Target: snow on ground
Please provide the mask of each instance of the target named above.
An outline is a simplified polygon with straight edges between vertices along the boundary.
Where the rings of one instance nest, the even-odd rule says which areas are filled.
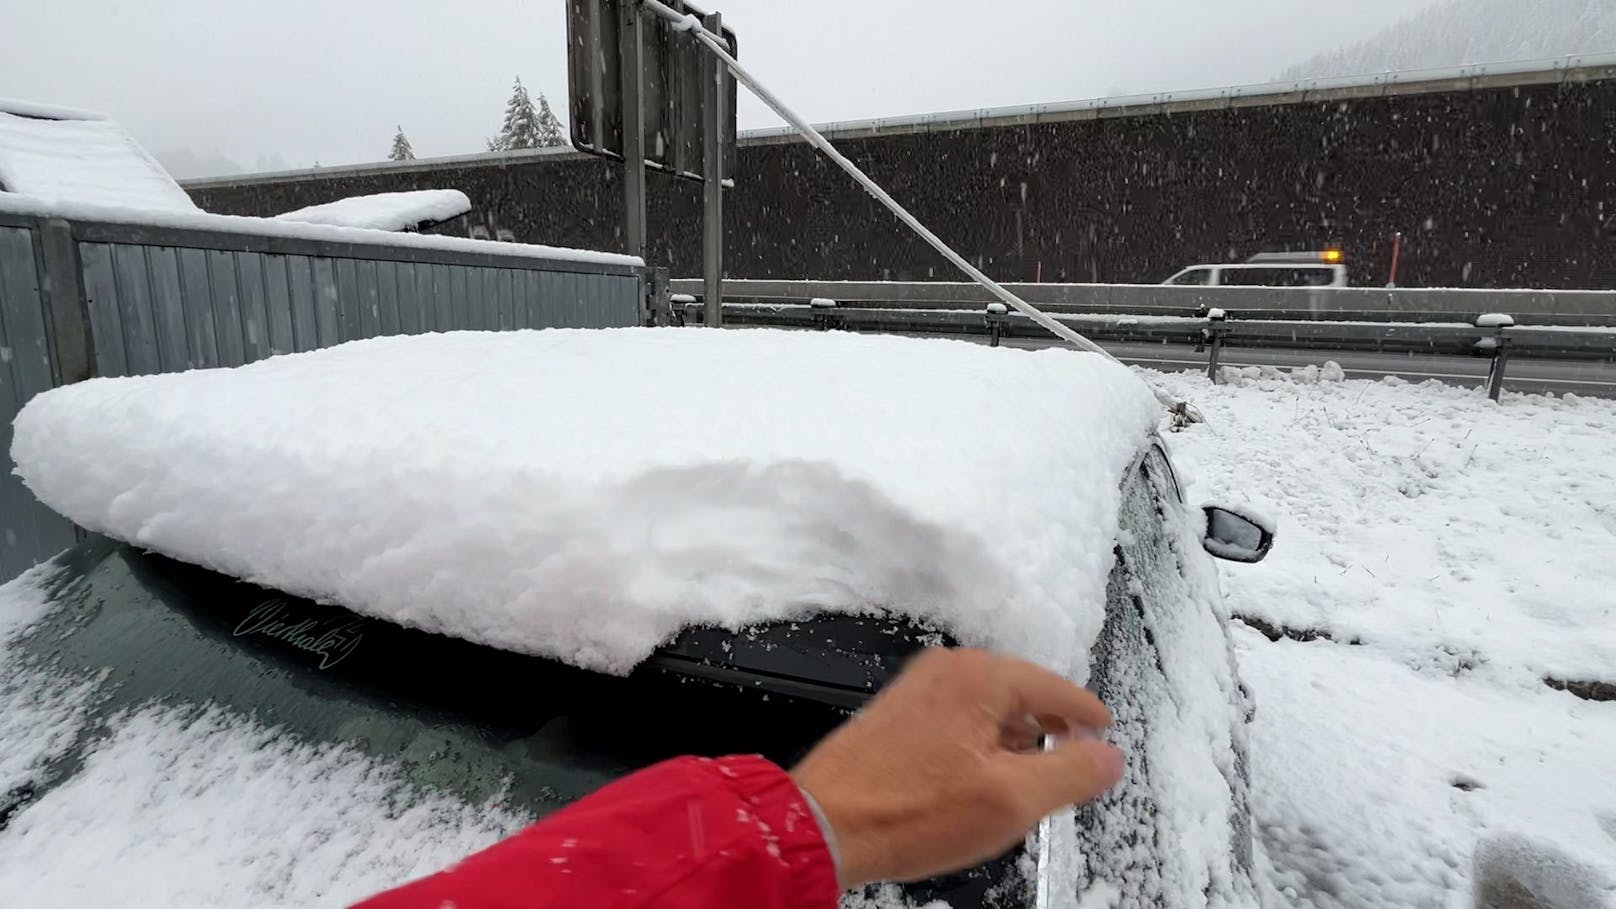
[[[1067,351],[1004,351],[964,342],[786,331],[704,332],[625,330],[439,334],[376,339],[224,370],[88,381],[39,394],[16,419],[12,453],[22,479],[41,500],[84,527],[239,577],[418,627],[607,671],[625,672],[690,623],[735,627],[809,612],[891,612],[935,621],[967,643],[999,647],[1085,678],[1088,648],[1099,632],[1116,531],[1118,481],[1161,412],[1146,386],[1120,364]]]
[[[468,197],[462,191],[437,189],[391,192],[349,197],[332,202],[303,208],[276,216],[277,220],[392,231],[401,231],[415,228],[424,223],[442,222],[466,213],[472,208]]]
[[[1277,641],[1237,623],[1236,638],[1243,676],[1258,704],[1252,746],[1254,813],[1280,904],[1331,907],[1471,906],[1474,881],[1514,880],[1536,886],[1543,906],[1616,906],[1616,798],[1610,775],[1616,748],[1616,703],[1582,700],[1542,680],[1616,683],[1616,436],[1616,402],[1509,395],[1495,405],[1479,392],[1432,383],[1293,381],[1269,370],[1268,379],[1237,373],[1234,384],[1215,387],[1189,376],[1153,376],[1203,409],[1208,422],[1169,439],[1192,500],[1244,501],[1280,519],[1280,534],[1267,563],[1221,569],[1229,611],[1284,636]]]
[[[91,203],[173,211],[198,212],[188,195],[126,131],[101,115],[0,99],[0,192],[24,194],[50,204]]]
[[[1522,689],[1538,689],[1544,676],[1616,683],[1616,561],[1616,451],[1616,403],[1510,395],[1498,406],[1473,390],[1430,384],[1407,388],[1398,381],[1307,384],[1258,379],[1216,389],[1175,376],[1167,386],[1207,411],[1208,422],[1193,433],[1173,437],[1175,460],[1202,493],[1221,501],[1246,502],[1281,518],[1280,545],[1262,567],[1228,573],[1238,611],[1283,626],[1322,630],[1341,642],[1353,640],[1413,667],[1463,672]]]
[[[1567,889],[1616,886],[1616,841],[1601,828],[1616,819],[1616,795],[1611,792],[1612,755],[1616,753],[1616,705],[1584,702],[1557,691],[1524,692],[1432,671],[1420,672],[1360,648],[1285,640],[1275,643],[1250,630],[1237,633],[1243,677],[1257,700],[1257,719],[1252,742],[1256,824],[1284,904],[1351,907],[1469,906],[1478,847],[1517,840],[1530,844],[1533,860],[1565,855],[1574,869],[1556,882]],[[1591,909],[1605,902],[1544,900],[1555,909]],[[1525,870],[1506,866],[1492,871],[1519,875]]]

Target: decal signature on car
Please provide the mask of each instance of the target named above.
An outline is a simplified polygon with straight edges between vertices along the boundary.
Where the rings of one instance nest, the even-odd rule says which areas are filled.
[[[273,638],[320,657],[319,669],[328,669],[340,663],[354,653],[362,640],[363,619],[321,620],[308,618],[300,619],[292,615],[286,601],[277,598],[264,601],[251,609],[233,631],[233,636],[257,635]]]

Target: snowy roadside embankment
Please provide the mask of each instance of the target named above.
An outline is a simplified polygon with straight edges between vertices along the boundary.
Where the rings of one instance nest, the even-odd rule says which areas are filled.
[[[1353,641],[1412,666],[1472,674],[1523,689],[1537,689],[1545,678],[1616,681],[1616,402],[1511,395],[1499,406],[1474,391],[1431,383],[1412,388],[1397,381],[1317,384],[1256,379],[1213,388],[1178,375],[1161,380],[1207,412],[1207,424],[1171,438],[1175,461],[1199,493],[1221,501],[1246,502],[1281,518],[1283,540],[1266,563],[1252,570],[1225,572],[1236,611],[1283,627],[1318,630],[1343,643]]]
[[[1267,563],[1221,570],[1229,610],[1265,631],[1234,625],[1242,672],[1258,704],[1252,750],[1254,816],[1282,904],[1336,907],[1470,906],[1477,874],[1532,883],[1550,908],[1616,905],[1616,790],[1609,784],[1616,747],[1616,704],[1582,699],[1545,683],[1616,683],[1616,402],[1509,395],[1496,406],[1478,391],[1398,382],[1313,382],[1237,375],[1237,384],[1216,386],[1180,375],[1154,377],[1204,410],[1209,421],[1169,440],[1193,500],[1248,502],[1280,519],[1281,535]]]

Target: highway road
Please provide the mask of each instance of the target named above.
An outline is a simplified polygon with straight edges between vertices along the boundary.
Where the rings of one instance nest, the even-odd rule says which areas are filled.
[[[1485,382],[1491,362],[1486,358],[1358,351],[1225,347],[1220,363],[1232,366],[1271,366],[1290,369],[1332,360],[1339,363],[1350,378],[1377,378],[1394,375],[1414,383],[1434,379],[1459,386],[1480,386]],[[1506,391],[1583,395],[1616,398],[1616,362],[1511,357],[1506,367]],[[1124,362],[1165,371],[1206,371],[1207,355],[1190,345],[1120,342],[1101,342],[1103,347]],[[1003,345],[1034,349],[1064,344],[1056,339],[1005,338]],[[968,336],[970,340],[987,343],[987,337]]]
[[[1485,358],[1362,351],[1328,351],[1278,348],[1226,348],[1220,362],[1232,366],[1274,366],[1288,369],[1335,360],[1351,378],[1380,378],[1391,374],[1415,383],[1434,379],[1453,385],[1480,386],[1486,382],[1491,360]],[[1616,363],[1557,359],[1534,359],[1512,356],[1506,365],[1505,388],[1510,391],[1616,397]],[[1106,344],[1107,349],[1123,361],[1161,370],[1205,370],[1206,353],[1196,354],[1192,346],[1137,344]]]

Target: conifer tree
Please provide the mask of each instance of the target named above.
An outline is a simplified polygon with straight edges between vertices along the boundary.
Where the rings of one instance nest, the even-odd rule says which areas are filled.
[[[410,143],[399,125],[392,144],[392,149],[388,157],[392,161],[403,161],[414,160],[415,156]]]
[[[564,129],[552,110],[545,95],[541,92],[539,96],[539,104],[537,130],[539,145],[545,147],[562,146],[568,144]]]
[[[515,82],[512,96],[507,104],[504,122],[499,134],[489,140],[488,145],[490,152],[539,147],[539,116],[525,87],[517,77]]]

